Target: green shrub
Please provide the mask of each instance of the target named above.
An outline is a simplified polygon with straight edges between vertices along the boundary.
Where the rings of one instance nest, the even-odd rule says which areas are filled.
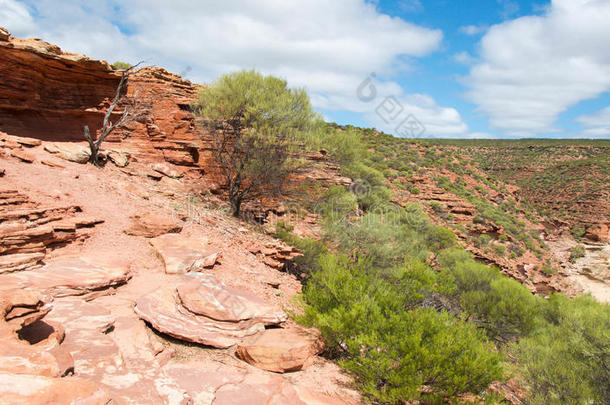
[[[526,288],[517,282],[503,276],[496,270],[475,261],[470,254],[459,250],[447,250],[439,255],[438,261],[442,268],[448,271],[453,278],[455,285],[455,292],[453,297],[465,313],[485,329],[490,337],[503,341],[507,341],[519,336],[527,335],[535,328],[538,300]]]
[[[571,233],[575,239],[579,240],[580,239],[584,236],[585,232],[585,228],[584,227],[579,225],[575,225],[570,229]]]
[[[308,274],[317,271],[319,268],[319,260],[322,255],[327,253],[328,249],[324,244],[324,243],[312,238],[301,238],[291,233],[293,228],[280,221],[276,225],[275,237],[297,248],[303,255],[295,258],[292,265],[294,266],[293,272],[299,274]]]
[[[487,246],[490,242],[492,237],[487,234],[481,234],[475,242],[478,247],[482,247]]]
[[[610,396],[610,310],[610,305],[598,303],[590,297],[581,297],[571,300],[559,295],[554,295],[544,307],[543,316],[545,323],[532,336],[522,339],[514,348],[514,353],[518,356],[521,371],[525,380],[530,387],[529,394],[529,402],[538,404],[605,404]]]
[[[542,266],[542,272],[549,276],[557,273],[557,270],[553,268],[551,264],[547,263],[544,263]]]
[[[494,243],[493,248],[497,255],[498,255],[502,257],[505,255],[506,251],[506,246],[504,245],[499,244],[495,244]]]
[[[580,244],[575,246],[570,249],[570,257],[569,259],[571,263],[573,263],[578,259],[584,257],[586,254],[586,250],[584,246],[585,245]]]
[[[422,385],[427,387],[425,396],[434,398],[453,397],[461,393],[482,391],[493,381],[502,377],[502,358],[473,324],[465,323],[447,313],[418,307],[428,292],[434,288],[436,273],[420,262],[413,262],[402,269],[396,268],[389,272],[378,272],[366,261],[353,262],[344,256],[326,256],[322,257],[321,269],[305,287],[306,314],[302,320],[319,328],[324,336],[330,349],[338,355],[340,364],[353,374],[360,389],[375,401],[392,404],[422,397]]]
[[[132,64],[125,62],[124,62],[119,61],[115,62],[111,65],[114,70],[126,70],[132,67]]]

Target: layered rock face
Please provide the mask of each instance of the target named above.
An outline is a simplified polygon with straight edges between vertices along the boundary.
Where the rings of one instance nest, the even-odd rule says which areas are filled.
[[[79,215],[82,210],[77,206],[46,206],[33,202],[25,195],[16,190],[0,190],[0,273],[5,273],[37,268],[48,252],[55,248],[87,237],[88,228],[104,221]]]
[[[115,94],[121,75],[106,62],[93,60],[78,54],[65,53],[58,47],[38,39],[22,40],[6,35],[0,36],[0,69],[3,73],[0,77],[0,130],[17,136],[35,138],[48,141],[70,142],[84,142],[83,126],[88,125],[93,135],[100,130],[105,112]],[[138,160],[156,162],[165,160],[175,165],[194,166],[199,162],[199,150],[204,149],[189,106],[195,98],[197,86],[158,67],[143,68],[129,80],[126,96],[138,99],[140,118],[125,128],[120,128],[108,138],[108,142],[120,143],[120,148],[131,152]]]
[[[0,37],[0,66],[3,73],[0,77],[0,128],[4,131],[18,136],[31,137],[47,140],[78,141],[82,140],[82,125],[89,125],[94,131],[101,126],[103,114],[96,110],[115,90],[119,82],[120,78],[106,62],[95,61],[81,55],[64,53],[58,47],[37,39],[28,40]]]

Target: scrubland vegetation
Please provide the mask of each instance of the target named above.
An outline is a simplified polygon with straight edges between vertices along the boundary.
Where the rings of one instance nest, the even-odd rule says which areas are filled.
[[[303,148],[313,150],[325,149],[345,175],[363,182],[361,188],[330,187],[315,203],[325,231],[321,240],[297,238],[289,223],[277,223],[276,236],[299,248],[305,255],[296,260],[297,272],[308,274],[301,299],[303,312],[296,320],[320,329],[327,343],[327,354],[353,375],[361,391],[374,403],[398,404],[417,399],[424,403],[457,402],[462,394],[473,393],[492,403],[501,399],[487,390],[491,383],[515,377],[525,392],[525,401],[534,404],[605,404],[610,396],[610,307],[586,297],[570,300],[560,295],[552,295],[549,300],[533,295],[519,283],[502,275],[497,269],[478,262],[457,244],[455,235],[450,229],[433,224],[419,205],[411,203],[402,208],[392,202],[392,184],[399,184],[415,194],[416,186],[396,182],[396,175],[416,174],[429,167],[441,165],[471,176],[466,165],[455,163],[453,156],[421,155],[408,146],[408,142],[365,130],[314,124],[315,117],[308,115],[311,130],[294,132],[296,142]],[[510,235],[536,250],[541,244],[510,211],[514,209],[510,200],[502,208],[484,199],[482,190],[472,190],[466,184],[439,177],[438,185],[463,197],[477,206],[482,221],[490,220],[504,227]],[[261,86],[267,79],[245,71],[241,88],[225,87],[229,93],[216,96],[218,101],[232,92],[256,89],[262,99],[273,99],[286,90],[284,86]],[[250,116],[249,98],[243,96],[243,106],[206,101],[218,112],[227,111],[244,126]],[[290,103],[277,105],[283,122],[290,122],[292,114],[301,115],[303,110]],[[482,178],[489,188],[499,188],[502,184]],[[492,244],[499,254],[507,254],[503,244]],[[278,132],[255,131],[260,138]],[[256,113],[269,118],[271,112],[259,109]],[[275,113],[273,102],[264,106]],[[436,212],[442,213],[442,207],[431,207]],[[483,244],[490,244],[491,240],[479,240]]]

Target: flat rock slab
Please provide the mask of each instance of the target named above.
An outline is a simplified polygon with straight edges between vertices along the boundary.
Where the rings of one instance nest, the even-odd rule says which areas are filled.
[[[70,352],[74,360],[74,371],[76,376],[84,377],[98,384],[119,404],[183,404],[185,399],[184,392],[176,388],[173,382],[164,376],[155,361],[154,352],[147,353],[148,349],[146,336],[142,337],[132,329],[146,333],[147,327],[131,312],[131,317],[127,319],[123,317],[117,318],[107,309],[107,305],[96,302],[84,302],[75,297],[54,302],[54,307],[46,318],[65,326],[65,338],[61,346]]]
[[[150,240],[150,243],[164,263],[166,274],[184,274],[193,271],[199,271],[205,268],[213,267],[218,259],[218,252],[211,250],[207,245],[205,239],[194,237],[189,237],[179,234],[166,234]]]
[[[256,367],[269,371],[282,373],[299,370],[310,363],[316,355],[322,352],[324,347],[320,334],[314,330],[294,327],[290,329],[269,329],[259,334],[246,339],[238,345],[236,354],[243,360]]]
[[[238,343],[244,338],[264,330],[264,323],[253,320],[237,322],[226,322],[218,321],[202,316],[195,315],[184,308],[177,302],[176,291],[175,287],[168,286],[138,299],[134,308],[135,312],[155,329],[160,332],[182,340],[219,348],[228,348]]]
[[[112,398],[102,389],[96,384],[89,380],[78,378],[51,378],[42,376],[22,375],[4,373],[0,373],[0,404],[41,405],[72,404],[105,405],[111,402]]]
[[[178,286],[177,291],[182,305],[194,314],[201,315],[220,321],[237,322],[252,319],[262,322],[266,325],[276,325],[286,321],[287,315],[281,310],[246,291],[228,287],[218,280],[213,274],[202,274],[198,276],[193,276],[191,281]]]
[[[333,397],[309,390],[291,383],[280,376],[254,369],[240,369],[216,362],[203,362],[178,363],[169,364],[165,369],[167,375],[175,381],[179,386],[187,391],[194,404],[203,405],[360,405],[358,402],[343,398]]]
[[[183,222],[169,215],[164,215],[146,212],[146,213],[137,214],[131,217],[132,224],[125,232],[126,234],[136,236],[143,236],[149,238],[153,238],[170,233],[177,233],[181,231],[183,227]]]
[[[129,265],[125,263],[102,263],[92,259],[80,258],[72,258],[59,261],[48,264],[44,268],[32,271],[24,271],[0,276],[1,287],[23,288],[27,287],[42,291],[54,297],[76,296],[90,294],[101,294],[112,291],[111,289],[126,283],[131,277]]]

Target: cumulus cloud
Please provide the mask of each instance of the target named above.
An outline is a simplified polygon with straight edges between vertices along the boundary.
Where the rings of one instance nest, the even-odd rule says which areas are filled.
[[[607,45],[607,40],[610,36],[610,0],[553,0],[545,15],[523,17],[491,27],[481,41],[481,61],[472,68],[465,82],[470,88],[467,96],[488,116],[492,127],[512,136],[532,136],[560,131],[554,125],[560,114],[580,101],[596,97],[610,90],[610,49]]]
[[[287,79],[291,86],[304,87],[309,91],[314,107],[363,113],[363,105],[355,96],[357,86],[372,72],[388,77],[413,69],[409,62],[439,49],[442,39],[442,31],[423,27],[380,13],[372,3],[361,0],[298,0],[287,2],[264,0],[253,2],[245,0],[199,1],[175,0],[171,2],[156,0],[142,0],[93,2],[44,0],[0,0],[4,10],[0,12],[0,26],[5,25],[17,36],[36,36],[57,44],[67,51],[83,53],[95,58],[133,62],[142,60],[165,67],[177,73],[188,72],[187,77],[193,81],[206,83],[229,71],[252,68]],[[390,80],[378,84],[384,91],[394,94],[402,94],[401,86]],[[419,8],[422,4],[416,0],[404,0],[404,7]],[[429,115],[436,116],[439,106],[430,106]]]

